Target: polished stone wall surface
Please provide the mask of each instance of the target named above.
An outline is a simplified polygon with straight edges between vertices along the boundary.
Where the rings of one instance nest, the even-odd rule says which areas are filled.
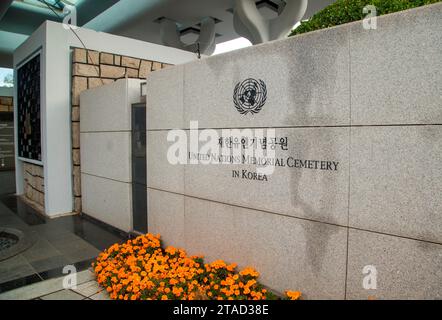
[[[261,280],[276,291],[291,289],[302,290],[306,299],[442,298],[442,169],[440,158],[442,151],[441,93],[442,89],[442,3],[379,17],[377,30],[364,30],[361,21],[244,49],[150,74],[147,82],[148,214],[149,232],[161,234],[166,244],[185,248],[192,254],[204,254],[209,261],[219,258],[238,263],[240,267],[252,265],[261,271]],[[171,129],[179,129],[187,139],[210,128],[221,138],[226,138],[226,129],[275,131],[276,138],[288,139],[284,147],[276,145],[273,158],[282,161],[265,179],[255,179],[242,172],[256,173],[258,168],[254,163],[212,164],[170,164],[166,155],[174,142],[167,139]],[[266,102],[258,113],[240,114],[234,104],[235,86],[248,78],[262,80],[266,86]],[[198,130],[190,130],[192,121],[198,121]],[[214,152],[200,149],[198,156]]]
[[[132,231],[132,181],[131,158],[131,136],[132,132],[131,115],[132,103],[139,103],[141,80],[133,79],[122,79],[110,84],[85,91],[81,93],[80,97],[82,109],[80,126],[81,166],[81,189],[85,191],[82,197],[82,211],[88,215],[126,232]]]
[[[131,79],[146,79],[147,75],[154,71],[166,68],[171,65],[162,62],[146,60],[111,53],[88,50],[81,48],[72,48],[72,91],[71,95],[72,113],[71,119],[72,123],[72,148],[73,170],[74,210],[77,214],[82,212],[82,202],[81,177],[80,172],[82,169],[80,143],[80,125],[84,128],[93,127],[98,131],[104,124],[100,121],[91,123],[93,118],[87,117],[83,117],[84,123],[80,123],[80,114],[82,109],[80,105],[80,96],[82,92],[88,90],[111,84],[120,79],[128,78]],[[126,128],[130,122],[130,113],[114,113],[106,110],[107,105],[102,105],[103,109],[95,111],[101,113],[103,117],[107,119],[108,129],[119,130]],[[124,96],[114,96],[116,103],[124,98]]]

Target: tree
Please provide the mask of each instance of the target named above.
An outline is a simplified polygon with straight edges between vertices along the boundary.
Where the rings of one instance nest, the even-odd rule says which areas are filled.
[[[4,77],[3,82],[6,87],[13,87],[14,83],[13,79],[13,75],[12,74],[8,74]]]

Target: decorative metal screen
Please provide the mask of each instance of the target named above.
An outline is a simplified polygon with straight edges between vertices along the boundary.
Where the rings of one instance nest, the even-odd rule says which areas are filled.
[[[17,99],[18,139],[18,156],[27,159],[38,161],[42,161],[41,152],[41,139],[40,86],[40,54],[38,54],[17,70]]]

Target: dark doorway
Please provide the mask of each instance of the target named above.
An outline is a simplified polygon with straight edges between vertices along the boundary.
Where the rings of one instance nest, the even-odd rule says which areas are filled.
[[[147,227],[147,194],[146,171],[146,105],[142,103],[132,105],[132,181],[133,221],[133,227],[134,231],[144,234],[148,232]]]

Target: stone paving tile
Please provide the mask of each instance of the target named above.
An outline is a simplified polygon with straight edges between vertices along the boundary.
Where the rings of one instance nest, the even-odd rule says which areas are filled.
[[[51,243],[63,242],[81,240],[81,238],[76,235],[69,230],[66,230],[65,228],[54,226],[52,222],[47,224],[45,224],[31,227],[32,230],[38,232],[39,235],[47,240]]]
[[[30,265],[39,273],[47,272],[48,270],[52,270],[54,269],[63,267],[70,264],[70,261],[65,257],[61,255],[57,255],[57,256],[50,257],[43,259],[35,261],[30,262]]]
[[[105,291],[104,290],[102,291],[101,292],[94,295],[90,297],[90,299],[95,300],[111,300],[109,294]]]
[[[25,278],[16,279],[3,283],[0,284],[0,295],[1,295],[6,292],[8,292],[14,290],[18,288],[29,286],[33,284],[38,283],[42,281],[42,279],[39,274],[32,274],[32,275],[24,277]]]
[[[55,242],[53,243],[54,247],[64,255],[69,261],[73,263],[86,260],[97,257],[100,251],[85,241],[81,239],[77,241],[65,241],[67,242],[61,241]]]
[[[95,279],[96,278],[94,273],[89,269],[78,273],[77,276],[77,285],[84,284],[82,283],[88,282]]]
[[[41,297],[42,300],[84,300],[82,299],[86,298],[81,295],[70,290],[64,290],[53,293],[52,293],[46,296]]]
[[[87,260],[95,259],[99,255],[100,251],[92,247],[86,247],[81,250],[79,250],[65,254],[66,258],[72,263],[76,263]]]
[[[0,216],[12,216],[13,214],[0,200]]]
[[[9,226],[27,232],[31,235],[32,245],[28,247],[19,255],[0,262],[0,296],[11,291],[18,297],[29,297],[23,293],[17,294],[16,289],[50,279],[55,279],[63,276],[63,268],[68,265],[74,265],[79,271],[88,268],[100,252],[114,243],[124,241],[125,237],[105,228],[96,222],[79,216],[72,216],[55,219],[43,219],[31,208],[17,197],[4,195],[1,191],[3,184],[0,188],[0,227]],[[95,279],[94,274],[88,271],[78,276],[83,277],[86,282]],[[35,294],[29,295],[35,298]]]
[[[30,263],[50,258],[55,256],[59,256],[60,252],[46,240],[42,238],[38,237],[36,242],[34,243],[32,247],[31,247],[22,254],[26,259]]]
[[[90,297],[99,293],[104,290],[103,289],[103,288],[99,286],[99,284],[95,281],[91,281],[87,282],[77,286],[77,289],[72,289],[73,291],[78,293],[86,297]]]
[[[21,254],[14,257],[1,262],[0,263],[0,283],[4,283],[13,280],[26,277],[30,275],[37,273],[29,264],[25,258]]]
[[[52,293],[57,292],[64,289],[63,286],[63,281],[64,277],[61,277],[40,282],[27,286],[23,287],[0,294],[0,300],[28,300],[35,299],[39,297],[48,295]],[[77,285],[78,287],[85,283],[90,282],[95,279],[95,275],[89,270],[85,270],[77,274]]]
[[[0,216],[0,225],[3,227],[14,228],[26,231],[29,229],[28,225],[21,220],[21,219],[14,215],[10,214],[4,214]]]
[[[7,292],[0,295],[0,300],[30,300],[35,299],[41,296],[47,295],[58,291],[63,290],[63,278],[56,278],[58,279],[53,279],[37,283],[10,291]]]
[[[15,191],[15,171],[11,170],[12,171],[0,171],[0,181],[3,181],[0,185],[0,194],[7,194],[14,193]]]

